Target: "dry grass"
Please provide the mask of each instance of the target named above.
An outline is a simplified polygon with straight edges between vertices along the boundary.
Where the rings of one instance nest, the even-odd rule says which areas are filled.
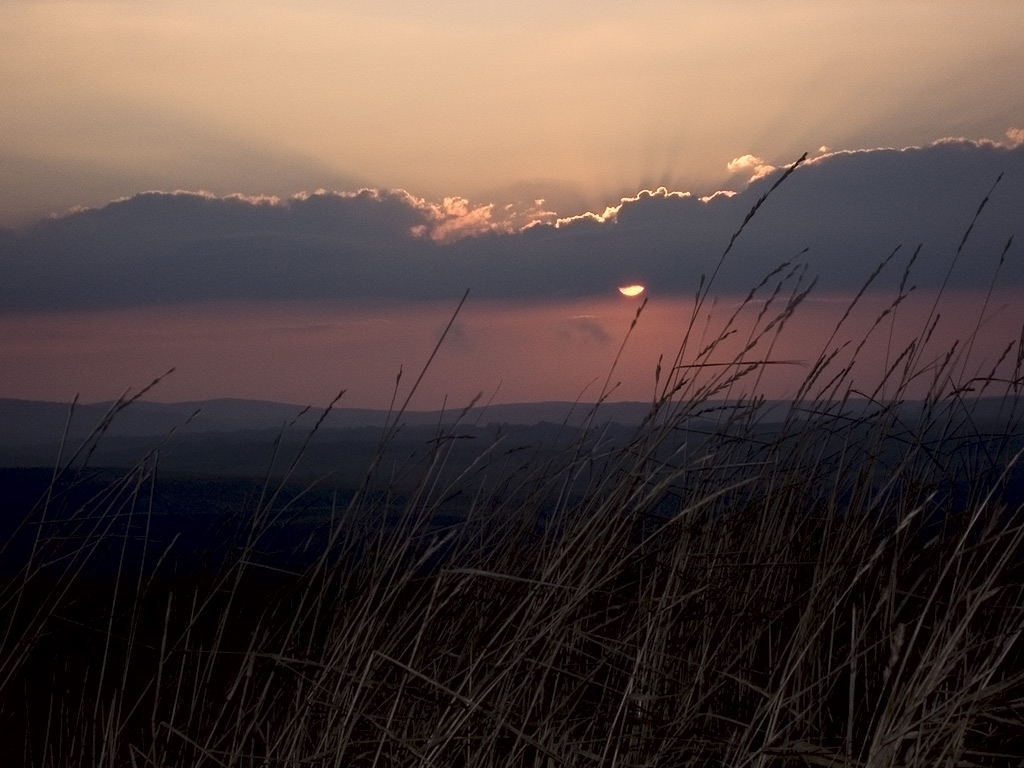
[[[865,401],[849,385],[858,349],[829,345],[810,366],[804,386],[784,412],[770,413],[755,394],[775,337],[810,289],[798,268],[783,265],[747,297],[757,316],[739,352],[719,356],[738,320],[710,338],[683,337],[676,360],[658,371],[659,393],[648,418],[625,443],[608,439],[596,405],[590,427],[555,457],[542,459],[498,441],[467,467],[446,460],[458,427],[441,428],[410,492],[397,495],[381,460],[351,501],[334,509],[306,550],[289,561],[272,555],[274,528],[298,503],[268,483],[263,499],[240,511],[230,549],[185,570],[148,538],[157,451],[96,498],[69,505],[59,491],[82,458],[59,460],[52,488],[8,548],[22,565],[0,584],[0,726],[5,763],[38,766],[959,766],[1016,764],[1024,750],[1024,526],[1007,495],[1019,483],[1021,354],[1009,355],[991,375],[964,378],[964,350],[935,353],[924,330]],[[981,420],[967,386],[1004,403],[1001,418]],[[935,383],[915,414],[903,404],[908,385],[925,377]],[[906,276],[891,309],[875,324],[883,330],[905,294]]]

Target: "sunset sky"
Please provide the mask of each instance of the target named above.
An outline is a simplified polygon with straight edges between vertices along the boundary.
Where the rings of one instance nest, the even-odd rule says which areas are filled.
[[[714,324],[781,262],[806,270],[790,277],[783,293],[817,279],[814,291],[769,355],[790,361],[761,382],[779,397],[794,388],[853,295],[882,259],[902,245],[864,301],[862,325],[892,298],[913,250],[915,295],[899,311],[911,339],[926,322],[943,283],[944,344],[985,311],[984,331],[971,336],[963,371],[978,369],[1020,335],[1024,312],[1024,81],[1019,58],[1024,2],[970,2],[604,2],[435,3],[236,0],[217,3],[3,0],[0,14],[0,397],[102,400],[177,367],[152,395],[161,401],[236,396],[321,404],[346,387],[345,406],[387,406],[401,368],[400,392],[414,380],[466,289],[470,296],[412,406],[463,405],[478,392],[497,401],[597,398],[640,301],[648,302],[611,380],[617,400],[652,397],[658,357],[674,358],[698,291],[757,198],[805,151],[810,159],[770,196],[715,276],[699,321]],[[862,368],[885,366],[899,333],[889,342],[864,348]],[[953,272],[948,267],[979,204],[993,190]],[[633,282],[648,286],[640,298],[623,297],[616,288]]]

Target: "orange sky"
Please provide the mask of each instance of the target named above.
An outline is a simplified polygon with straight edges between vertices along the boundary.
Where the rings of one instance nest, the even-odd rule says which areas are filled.
[[[749,153],[779,166],[823,145],[839,149],[921,145],[946,136],[997,137],[1021,121],[1020,30],[1024,28],[1024,5],[1016,0],[823,2],[816,0],[716,3],[660,0],[481,3],[457,0],[428,4],[403,0],[348,3],[265,0],[126,2],[115,0],[6,0],[0,4],[0,225],[152,189],[282,194],[314,189],[399,188],[433,199],[459,195],[480,203],[530,203],[541,197],[562,216],[603,208],[624,196],[661,185],[703,193],[743,183],[726,164]]]

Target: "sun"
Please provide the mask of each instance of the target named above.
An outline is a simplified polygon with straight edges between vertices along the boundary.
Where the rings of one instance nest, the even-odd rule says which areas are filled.
[[[637,284],[622,286],[618,288],[619,292],[624,296],[633,297],[637,296],[644,292],[645,286]]]

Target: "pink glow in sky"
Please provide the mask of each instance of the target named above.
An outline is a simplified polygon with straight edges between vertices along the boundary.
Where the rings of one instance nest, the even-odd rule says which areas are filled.
[[[322,406],[344,387],[346,407],[387,408],[399,369],[404,370],[398,391],[403,398],[426,360],[455,307],[436,304],[353,307],[347,310],[306,304],[212,305],[184,308],[53,314],[2,319],[0,397],[68,401],[77,393],[86,401],[113,399],[129,388],[137,390],[171,367],[177,369],[152,392],[151,399],[170,402],[230,396]],[[639,303],[616,295],[605,300],[527,305],[470,301],[463,309],[411,406],[422,409],[463,406],[480,392],[485,401],[597,400]],[[817,299],[803,304],[771,345],[759,344],[745,359],[779,361],[718,396],[741,394],[750,384],[767,397],[792,397],[825,346],[847,304],[842,300]],[[692,301],[654,296],[649,300],[610,379],[613,400],[649,400],[655,396],[655,370],[661,355],[665,376],[692,316]],[[1004,292],[988,302],[987,318],[973,334],[984,297],[964,294],[943,307],[947,313],[922,358],[921,368],[939,360],[957,337],[972,351],[954,370],[964,379],[985,374],[1024,322],[1024,306]],[[921,336],[933,304],[925,296],[908,300],[873,332],[872,342],[862,349],[851,381],[867,393],[908,342]],[[889,299],[878,296],[865,298],[832,343],[834,347],[863,338]],[[700,315],[685,364],[734,311],[736,305],[722,302]],[[727,362],[747,340],[745,333],[758,306],[752,305],[740,316],[739,329],[707,362]],[[910,392],[921,395],[934,383],[932,375],[920,375]],[[851,355],[852,346],[838,357],[834,371]],[[701,381],[722,371],[712,366]]]

